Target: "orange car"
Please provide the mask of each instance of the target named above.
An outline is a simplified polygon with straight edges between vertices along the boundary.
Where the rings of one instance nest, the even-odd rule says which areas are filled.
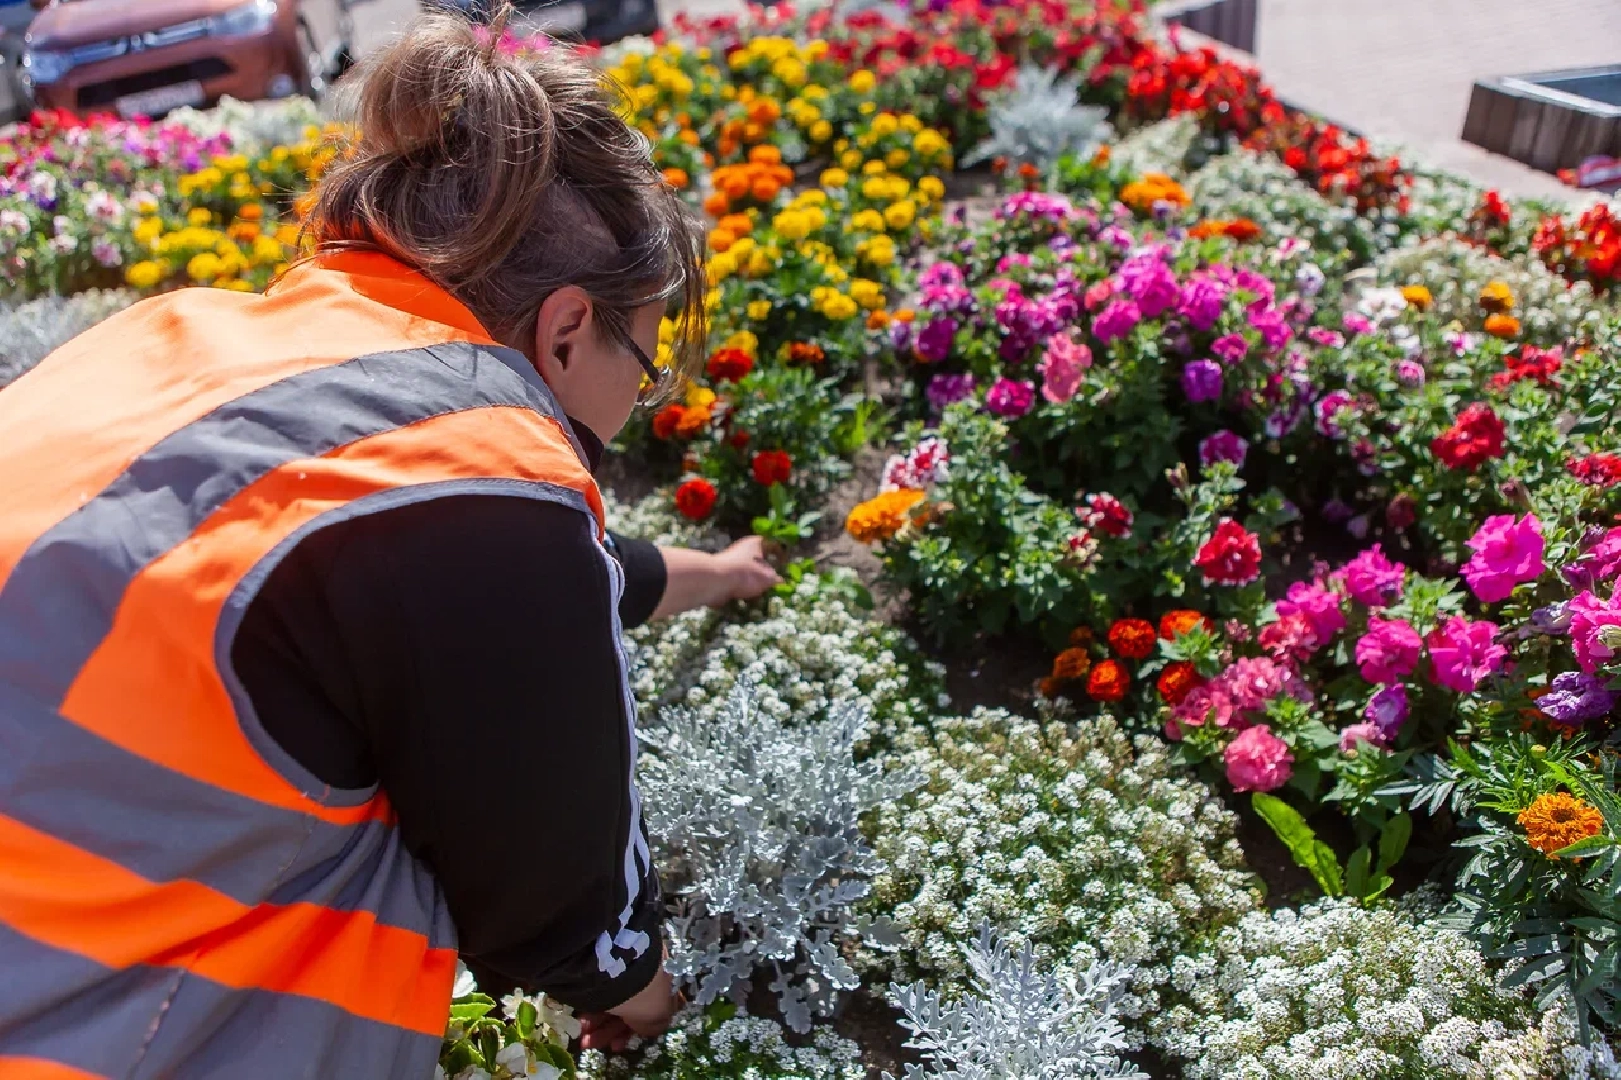
[[[246,101],[282,97],[311,90],[310,68],[317,62],[296,0],[35,0],[44,6],[29,27],[21,60],[21,80],[37,106],[84,112],[115,112],[123,116],[158,116],[182,106],[206,106],[227,95]]]

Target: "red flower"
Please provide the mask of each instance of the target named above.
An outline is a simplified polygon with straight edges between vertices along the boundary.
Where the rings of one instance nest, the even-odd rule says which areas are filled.
[[[1471,471],[1487,460],[1501,457],[1504,451],[1504,430],[1502,422],[1490,407],[1476,402],[1465,409],[1453,425],[1431,442],[1432,452],[1449,468]]]
[[[681,514],[691,520],[697,521],[709,517],[717,498],[717,491],[713,484],[703,478],[694,478],[684,481],[675,492],[676,507]]]
[[[752,472],[755,480],[766,487],[776,483],[785,483],[790,479],[792,460],[788,453],[778,450],[757,452],[752,461]]]
[[[1504,389],[1519,381],[1533,379],[1545,388],[1553,383],[1553,376],[1562,368],[1562,350],[1558,348],[1545,350],[1528,344],[1521,346],[1518,355],[1504,355],[1503,360],[1505,370],[1494,374],[1489,381],[1493,389]]]
[[[1258,536],[1246,530],[1234,520],[1224,518],[1219,523],[1213,535],[1200,549],[1193,563],[1202,570],[1206,584],[1244,585],[1258,579],[1261,554]]]
[[[686,406],[677,403],[664,406],[654,417],[651,426],[654,436],[661,439],[669,439],[675,436],[686,414]]]
[[[745,350],[734,348],[723,348],[714,353],[708,361],[707,370],[710,377],[718,381],[739,381],[748,375],[752,369],[754,361]]]
[[[1212,620],[1196,611],[1184,609],[1168,611],[1161,618],[1159,625],[1159,635],[1166,640],[1173,640],[1201,625],[1207,633],[1213,634],[1216,630]]]
[[[1108,630],[1107,639],[1110,646],[1120,657],[1133,660],[1145,659],[1152,654],[1157,639],[1154,625],[1142,619],[1129,618],[1116,621]]]
[[[1173,706],[1180,704],[1191,691],[1204,683],[1204,678],[1198,674],[1192,663],[1188,661],[1177,661],[1167,665],[1161,673],[1156,683],[1156,688],[1165,702]]]
[[[1621,482],[1621,456],[1614,453],[1603,452],[1591,454],[1581,459],[1572,459],[1567,462],[1567,471],[1585,485],[1603,488],[1611,487]]]
[[[1095,493],[1087,497],[1087,510],[1077,514],[1088,527],[1095,528],[1112,537],[1121,538],[1129,535],[1135,521],[1131,511],[1117,498],[1107,493]]]
[[[1087,693],[1093,700],[1101,702],[1115,702],[1123,698],[1130,684],[1130,677],[1125,667],[1116,660],[1108,659],[1099,663],[1092,668],[1087,681]]]
[[[734,448],[741,450],[747,446],[750,440],[750,436],[748,432],[738,428],[727,437],[727,443]]]
[[[1300,661],[1309,658],[1321,645],[1315,626],[1305,614],[1297,611],[1283,617],[1263,628],[1258,637],[1258,643],[1263,650],[1280,662]]]

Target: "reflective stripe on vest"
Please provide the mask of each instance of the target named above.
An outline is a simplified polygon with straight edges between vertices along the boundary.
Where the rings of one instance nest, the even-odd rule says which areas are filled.
[[[381,255],[344,255],[297,269],[267,298],[196,288],[144,302],[77,338],[0,395],[0,783],[0,1076],[52,1078],[216,1075],[406,1077],[430,1075],[444,1027],[455,962],[455,936],[437,883],[406,851],[381,790],[334,791],[303,769],[266,736],[228,662],[243,613],[275,565],[305,535],[335,522],[427,499],[487,490],[568,505],[602,523],[601,499],[557,404],[522,355],[494,344],[450,296]],[[635,827],[625,857],[646,852]]]

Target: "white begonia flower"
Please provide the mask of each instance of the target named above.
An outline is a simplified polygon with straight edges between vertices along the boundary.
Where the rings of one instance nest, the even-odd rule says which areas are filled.
[[[453,984],[452,993],[452,998],[460,998],[477,992],[477,986],[475,978],[462,961],[458,960],[455,979]]]

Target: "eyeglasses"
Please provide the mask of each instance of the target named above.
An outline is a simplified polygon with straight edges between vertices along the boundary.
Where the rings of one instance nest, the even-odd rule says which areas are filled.
[[[658,368],[645,352],[627,333],[623,338],[623,342],[630,350],[645,373],[647,381],[640,389],[638,395],[638,403],[644,403],[656,397],[669,373]]]

